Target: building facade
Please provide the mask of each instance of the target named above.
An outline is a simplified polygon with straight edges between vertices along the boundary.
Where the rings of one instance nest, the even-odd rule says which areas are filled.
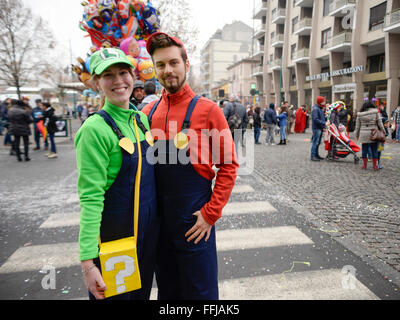
[[[386,105],[388,113],[400,103],[400,0],[262,0],[255,10],[254,18],[261,22],[261,30],[255,37],[264,49],[256,78],[263,78],[258,82],[263,85],[265,103],[280,103],[283,99],[294,105],[313,105],[318,95],[326,97],[328,101],[342,100],[355,109],[359,109],[365,99],[373,99]]]
[[[203,90],[202,94],[211,97],[211,89],[219,85],[220,81],[228,79],[229,75],[227,68],[231,65],[249,56],[252,46],[252,39],[253,29],[247,25],[240,21],[236,21],[231,24],[226,25],[215,33],[207,42],[201,51],[201,78]]]

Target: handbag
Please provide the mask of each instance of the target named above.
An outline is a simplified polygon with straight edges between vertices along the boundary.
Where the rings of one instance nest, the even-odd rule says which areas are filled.
[[[376,127],[375,129],[371,129],[370,140],[376,142],[385,142],[386,138],[384,133],[378,129]]]
[[[141,145],[139,139],[139,134],[136,119],[134,119],[134,125],[137,139],[138,151],[139,155],[138,160],[138,165],[134,189],[135,193],[134,202],[134,236],[104,243],[102,243],[99,237],[99,255],[102,275],[107,288],[104,294],[106,298],[132,291],[137,290],[141,288],[141,280],[137,254],[138,225],[139,211],[139,196],[142,165],[142,158]]]

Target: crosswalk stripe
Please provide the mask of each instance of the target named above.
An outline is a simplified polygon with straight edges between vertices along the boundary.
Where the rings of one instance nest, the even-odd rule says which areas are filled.
[[[72,213],[68,213],[56,214],[50,215],[50,217],[38,228],[53,228],[71,226],[79,225],[80,221],[80,214],[79,212],[76,212]]]
[[[40,271],[46,266],[52,266],[55,268],[61,268],[74,266],[79,264],[78,249],[78,243],[61,243],[57,244],[50,244],[24,247],[20,248],[14,252],[11,256],[0,268],[0,274],[35,270]]]
[[[379,298],[354,277],[350,285],[347,284],[345,276],[340,269],[331,269],[329,270],[323,270],[298,272],[287,274],[279,274],[229,280],[222,281],[219,285],[220,295],[220,300],[306,300],[379,300]]]
[[[307,236],[294,226],[282,226],[284,227],[279,227],[256,229],[229,230],[217,231],[216,237],[217,239],[217,248],[218,252],[224,251],[235,250],[261,248],[290,245],[294,245],[313,244],[313,241],[307,237]]]
[[[256,201],[252,202],[231,202],[226,205],[222,212],[222,216],[227,215],[247,214],[260,213],[270,213],[277,212],[277,210],[267,201]]]
[[[232,191],[233,194],[247,193],[251,193],[255,191],[250,185],[235,185],[235,186]]]

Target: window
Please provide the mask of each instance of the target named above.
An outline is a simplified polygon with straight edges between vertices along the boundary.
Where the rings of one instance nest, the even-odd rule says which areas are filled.
[[[324,16],[328,16],[330,11],[330,6],[333,1],[334,0],[324,0],[323,15]]]
[[[368,57],[367,62],[367,68],[366,72],[369,73],[374,73],[383,72],[386,70],[385,63],[385,54],[381,54],[383,55],[380,55]]]
[[[296,44],[292,44],[294,45],[291,45],[291,60],[293,60],[296,52],[296,46],[297,48]]]
[[[384,19],[386,14],[387,2],[385,2],[381,4],[370,9],[370,15],[369,30],[372,31],[379,29],[383,27]]]
[[[295,28],[299,21],[299,17],[298,16],[293,19],[292,20],[292,33],[296,32],[295,31]]]
[[[321,40],[321,48],[326,48],[328,45],[330,38],[331,40],[332,33],[331,28],[322,31]]]

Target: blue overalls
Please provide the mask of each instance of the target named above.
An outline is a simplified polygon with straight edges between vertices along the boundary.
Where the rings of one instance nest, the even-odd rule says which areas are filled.
[[[156,247],[159,230],[160,220],[157,213],[156,191],[154,171],[154,166],[146,160],[146,156],[147,150],[152,147],[145,140],[140,142],[142,150],[142,167],[140,191],[137,251],[142,288],[138,290],[108,298],[110,300],[148,300],[150,296],[153,279],[155,265]],[[138,167],[138,154],[137,150],[131,155],[121,148],[123,157],[120,171],[111,187],[106,191],[100,231],[101,240],[103,243],[133,236],[134,232],[134,190],[137,167]],[[121,140],[123,136],[113,119],[103,110],[98,112],[118,136]],[[136,120],[140,129],[145,133],[147,131],[140,119],[140,115],[136,115]],[[99,257],[93,261],[100,270]],[[95,299],[93,295],[89,291],[89,296],[91,300]]]
[[[183,164],[170,159],[179,159],[176,154],[183,152],[188,153],[188,149],[179,150],[175,147],[173,139],[168,141],[157,141],[158,147],[155,151],[156,157],[161,152],[165,152],[166,163],[155,163],[155,172],[157,187],[158,211],[161,216],[161,226],[157,252],[156,275],[158,290],[158,300],[218,300],[218,274],[215,227],[212,228],[209,240],[205,242],[203,238],[198,244],[194,244],[194,240],[188,243],[184,234],[193,227],[198,218],[192,214],[198,211],[210,201],[212,193],[212,181],[208,180],[197,173],[191,163]],[[182,129],[184,133],[190,126],[190,119],[199,97],[197,96],[192,101],[189,106]],[[150,123],[159,103],[157,101],[149,115]],[[162,143],[166,143],[164,147],[160,147]]]

